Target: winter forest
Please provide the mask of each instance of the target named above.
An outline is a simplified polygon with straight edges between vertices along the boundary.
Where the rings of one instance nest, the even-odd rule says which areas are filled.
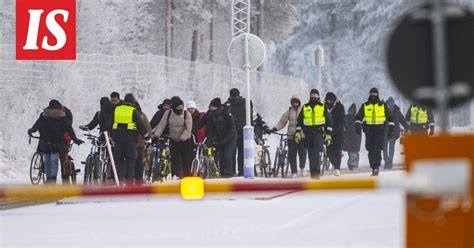
[[[260,70],[266,73],[278,74],[303,79],[309,88],[316,87],[317,68],[314,64],[314,50],[318,45],[324,47],[325,59],[321,72],[322,76],[322,95],[329,91],[335,91],[347,108],[353,101],[359,106],[367,97],[369,89],[374,86],[379,88],[382,98],[393,97],[404,112],[409,104],[393,87],[387,74],[385,66],[385,44],[399,17],[407,10],[425,2],[424,0],[266,0],[251,0],[251,32],[261,37],[266,44],[267,59]],[[151,55],[164,56],[185,61],[195,61],[202,64],[229,65],[227,57],[227,48],[231,38],[231,0],[77,0],[77,53],[83,57],[123,55]],[[0,0],[0,45],[15,45],[15,0]],[[473,103],[452,111],[450,126],[464,127],[473,125]],[[275,99],[262,91],[255,100],[261,105],[271,105]],[[65,78],[85,78],[82,71],[72,75],[57,70],[50,73]],[[283,111],[282,107],[275,113],[269,113],[270,108],[261,107],[264,115],[274,121]],[[77,92],[86,90],[75,82],[58,93],[63,94],[69,90]],[[34,116],[22,119],[32,123],[43,106],[33,106],[35,113],[20,113]],[[469,8],[474,10],[474,0],[451,0]],[[77,110],[79,117],[91,115],[95,109],[81,109]],[[15,81],[0,80],[0,89],[5,89],[11,85],[16,85]],[[111,81],[108,73],[98,72],[101,83]],[[0,144],[0,151],[6,144],[6,130],[0,129],[3,140]],[[173,82],[159,82],[160,89],[169,87]],[[198,87],[221,89],[212,85],[194,85],[189,88]],[[34,82],[21,88],[43,87]],[[158,100],[154,99],[149,115],[152,115]],[[24,135],[30,123],[15,123],[23,126]],[[137,91],[137,86],[133,85],[122,89]],[[102,94],[91,92],[96,102]],[[151,91],[143,88],[138,90],[140,95]],[[227,96],[227,88],[222,88],[221,97]],[[46,89],[42,89],[45,97],[52,93]],[[110,92],[114,82],[106,89],[102,92]],[[1,63],[0,69],[5,69],[6,63]],[[49,99],[41,99],[44,106]],[[9,68],[18,66],[10,63]],[[205,100],[197,99],[203,105]],[[167,91],[168,95],[176,91]],[[26,93],[24,97],[33,97]],[[215,96],[206,96],[206,100]],[[7,105],[16,105],[10,101]],[[84,100],[77,96],[77,101]],[[11,116],[16,113],[6,113]],[[302,95],[303,100],[308,96]]]

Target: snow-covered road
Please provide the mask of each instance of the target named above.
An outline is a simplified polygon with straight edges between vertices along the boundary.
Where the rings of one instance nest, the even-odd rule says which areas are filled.
[[[293,247],[297,246],[320,247],[404,247],[404,195],[402,191],[394,190],[379,190],[375,191],[310,192],[271,192],[207,195],[203,201],[184,201],[178,196],[118,198],[100,198],[66,199],[57,204],[48,204],[9,210],[0,212],[1,224],[0,247],[111,247],[176,246],[272,246]],[[384,176],[398,176],[402,172],[387,172]],[[369,176],[365,173],[356,177]]]

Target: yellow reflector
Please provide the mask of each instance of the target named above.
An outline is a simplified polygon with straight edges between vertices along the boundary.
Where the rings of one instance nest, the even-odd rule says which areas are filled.
[[[203,198],[204,194],[204,183],[202,178],[198,177],[186,177],[181,180],[181,196],[186,200],[198,200]]]

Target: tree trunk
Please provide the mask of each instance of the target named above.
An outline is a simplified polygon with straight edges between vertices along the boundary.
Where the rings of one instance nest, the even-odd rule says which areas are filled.
[[[167,57],[171,57],[171,43],[172,45],[171,38],[172,40],[171,31],[171,18],[172,12],[171,14],[172,8],[172,0],[166,0],[165,20],[165,56]]]
[[[257,36],[263,39],[263,27],[264,17],[263,19],[264,13],[264,0],[257,0],[257,13],[258,11],[257,20]],[[259,71],[263,71],[263,68],[264,64],[263,64],[256,69]]]
[[[199,37],[198,30],[194,29],[196,30],[193,30],[192,39],[191,56],[191,61],[196,61],[198,57],[198,51]]]
[[[211,5],[212,11],[211,19],[209,25],[209,62],[212,63],[214,62],[214,41],[213,43],[214,35],[214,22],[215,16],[214,18],[215,10],[215,4]]]

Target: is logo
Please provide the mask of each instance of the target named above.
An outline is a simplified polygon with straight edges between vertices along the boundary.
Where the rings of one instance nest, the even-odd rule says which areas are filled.
[[[76,0],[16,0],[16,60],[76,60]]]

